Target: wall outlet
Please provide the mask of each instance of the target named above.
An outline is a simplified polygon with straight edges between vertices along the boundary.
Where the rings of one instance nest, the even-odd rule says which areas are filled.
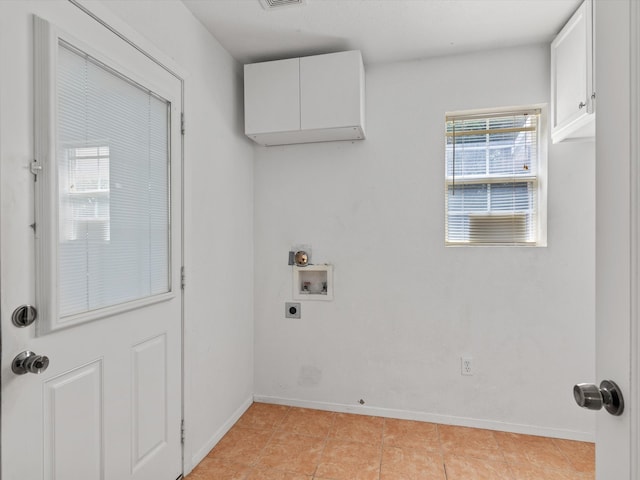
[[[295,318],[300,319],[301,317],[301,304],[297,302],[286,302],[285,305],[285,318]]]
[[[470,357],[461,357],[461,375],[468,376],[472,376],[473,374],[473,359]]]

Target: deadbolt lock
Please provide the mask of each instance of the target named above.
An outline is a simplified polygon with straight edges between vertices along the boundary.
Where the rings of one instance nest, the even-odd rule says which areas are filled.
[[[35,307],[31,305],[23,305],[16,308],[12,314],[12,321],[15,326],[21,328],[26,327],[32,324],[37,318],[37,311]]]

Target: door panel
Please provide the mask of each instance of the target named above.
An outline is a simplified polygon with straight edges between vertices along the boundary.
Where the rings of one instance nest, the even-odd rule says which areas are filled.
[[[132,451],[133,471],[138,470],[155,451],[162,448],[167,443],[167,394],[167,376],[166,335],[164,334],[134,346],[132,350],[132,384],[133,392],[132,407],[133,411],[132,426],[133,436]]]
[[[31,480],[116,479],[143,480],[175,480],[182,471],[181,422],[182,295],[180,290],[181,244],[181,82],[66,0],[0,1],[0,62],[3,66],[3,77],[0,83],[0,207],[0,273],[2,325],[2,478]],[[56,172],[53,155],[34,155],[35,129],[34,105],[42,107],[33,87],[44,88],[45,84],[34,82],[34,14],[46,20],[74,46],[169,102],[169,130],[167,134],[170,158],[170,264],[163,280],[171,289],[150,302],[142,300],[100,310],[86,322],[67,321],[59,330],[42,329],[37,336],[38,322],[55,322],[55,309],[40,308],[42,302],[36,295],[36,282],[55,282],[56,268],[51,268],[47,275],[35,276],[35,235],[43,234],[45,226],[34,221],[35,181],[29,167],[35,158],[47,172]],[[11,360],[25,349],[50,357],[49,369],[40,374],[15,375],[11,370]],[[18,329],[11,322],[11,312],[22,303],[38,306],[40,316],[35,325]],[[58,224],[54,211],[47,221],[53,238],[58,241]],[[54,249],[39,256],[39,261],[55,266]],[[54,100],[50,113],[55,115],[57,104]],[[109,188],[120,188],[112,182]]]
[[[44,427],[45,479],[81,478],[89,480],[100,480],[103,469],[103,453],[104,431],[103,426],[104,406],[103,402],[102,361],[98,361],[69,371],[44,382]],[[82,439],[82,455],[78,456],[78,451],[71,447],[76,446],[78,439]]]

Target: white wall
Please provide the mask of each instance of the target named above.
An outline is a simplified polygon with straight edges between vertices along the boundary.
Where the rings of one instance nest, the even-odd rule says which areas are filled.
[[[548,167],[548,248],[444,248],[444,116],[447,111],[544,103],[549,100],[549,59],[547,46],[532,46],[461,56],[367,67],[367,137],[365,141],[256,148],[255,182],[255,392],[263,400],[582,439],[593,439],[594,416],[575,407],[571,391],[574,383],[594,379],[594,142],[550,145]],[[284,319],[284,302],[292,300],[291,269],[286,264],[288,249],[298,243],[312,244],[314,263],[334,263],[334,302],[302,302],[302,320]],[[475,376],[460,376],[460,355],[473,356]]]
[[[186,275],[185,308],[185,338],[186,395],[185,414],[187,441],[185,455],[186,463],[194,465],[209,451],[252,400],[253,386],[253,304],[252,289],[253,267],[253,151],[243,133],[241,68],[180,1],[129,1],[104,1],[108,7],[186,71],[185,96],[186,131],[185,144],[185,259]]]

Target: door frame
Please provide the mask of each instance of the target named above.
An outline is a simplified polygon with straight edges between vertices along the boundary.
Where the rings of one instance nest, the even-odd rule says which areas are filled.
[[[597,414],[596,443],[597,480],[606,480],[613,475],[625,480],[638,480],[640,473],[640,344],[640,181],[640,5],[636,0],[622,0],[618,1],[596,0],[596,37],[598,86],[596,157],[596,210],[597,214],[596,249],[596,382],[617,377],[623,389],[625,411],[621,417],[611,417],[605,411]]]
[[[640,478],[640,305],[640,154],[640,4],[636,1],[630,1],[630,106],[630,150],[631,214],[630,218],[631,226],[631,310],[630,314],[631,341],[630,390],[631,436],[631,479]]]

